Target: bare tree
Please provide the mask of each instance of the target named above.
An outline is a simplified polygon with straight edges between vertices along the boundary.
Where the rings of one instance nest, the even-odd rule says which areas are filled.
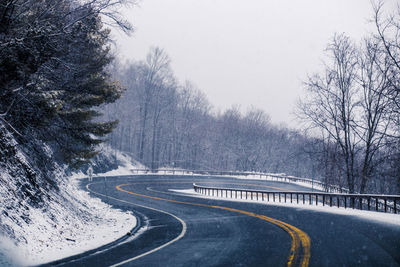
[[[155,47],[150,50],[147,56],[146,62],[143,65],[143,82],[142,87],[144,91],[141,97],[140,108],[141,119],[140,128],[139,155],[139,159],[144,160],[145,143],[147,128],[146,129],[147,123],[149,110],[149,106],[152,100],[154,95],[159,87],[158,84],[162,83],[164,78],[167,76],[170,71],[170,60],[166,53],[162,49]]]
[[[320,128],[327,132],[335,141],[340,146],[344,161],[345,171],[347,182],[350,192],[354,192],[356,175],[355,164],[358,143],[359,139],[355,129],[355,118],[359,104],[356,98],[357,93],[355,84],[357,73],[357,55],[355,47],[348,37],[342,34],[335,35],[332,41],[328,46],[327,50],[331,58],[331,65],[327,65],[325,71],[324,76],[315,75],[306,82],[306,88],[309,94],[307,98],[299,104],[301,118],[310,122],[312,126]]]
[[[393,115],[389,100],[386,96],[391,84],[389,79],[390,63],[379,48],[379,43],[375,42],[371,39],[366,39],[360,53],[359,60],[359,75],[358,82],[362,90],[361,101],[362,112],[360,118],[357,122],[357,130],[362,140],[363,152],[363,156],[360,176],[361,176],[360,192],[364,193],[366,189],[367,183],[371,176],[377,163],[375,157],[380,149],[385,145],[384,141],[387,134],[389,126],[393,119]]]
[[[383,9],[384,5],[382,1],[377,2],[379,3],[373,5],[374,15],[373,20],[375,24],[377,33],[374,37],[381,43],[381,51],[386,55],[386,59],[390,64],[390,70],[382,69],[381,71],[386,73],[391,86],[390,90],[387,90],[386,95],[392,101],[394,110],[395,112],[400,113],[400,6],[398,6],[396,12],[385,16]]]
[[[384,1],[379,1],[373,5],[373,10],[374,12],[373,19],[376,29],[375,39],[379,42],[381,52],[384,54],[384,60],[389,63],[389,71],[384,68],[379,69],[383,73],[387,73],[387,78],[390,86],[384,95],[391,101],[393,115],[390,140],[389,140],[386,158],[390,161],[392,166],[391,171],[391,175],[397,179],[398,188],[400,188],[400,172],[398,167],[400,160],[400,152],[399,148],[400,136],[400,6],[398,5],[396,10],[390,13],[384,11]]]
[[[159,164],[160,142],[160,136],[162,128],[161,121],[164,117],[170,116],[170,109],[175,105],[176,91],[177,84],[174,78],[171,74],[170,76],[164,76],[161,82],[157,87],[155,92],[153,96],[152,105],[152,130],[151,153],[151,169],[157,169]]]

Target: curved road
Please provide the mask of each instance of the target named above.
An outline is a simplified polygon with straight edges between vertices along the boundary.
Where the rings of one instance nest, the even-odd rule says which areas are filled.
[[[139,218],[138,233],[116,245],[112,245],[75,257],[52,263],[49,265],[73,266],[251,266],[400,266],[400,227],[386,224],[369,221],[350,216],[344,216],[301,209],[272,206],[263,204],[213,200],[192,197],[170,191],[169,189],[190,189],[193,182],[202,185],[250,188],[257,188],[267,190],[309,190],[299,186],[278,182],[209,177],[171,176],[122,176],[124,177],[100,178],[89,184],[85,182],[81,185],[94,195],[122,210],[130,210]]]

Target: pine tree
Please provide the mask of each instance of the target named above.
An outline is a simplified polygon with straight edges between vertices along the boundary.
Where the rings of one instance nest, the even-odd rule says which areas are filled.
[[[0,120],[11,131],[21,144],[29,146],[37,139],[42,140],[51,145],[59,161],[70,163],[72,167],[77,167],[96,154],[95,145],[103,141],[103,137],[113,129],[117,122],[100,122],[95,119],[101,114],[97,111],[100,104],[114,102],[122,94],[122,87],[112,80],[106,69],[112,59],[109,46],[109,30],[104,28],[100,14],[108,5],[119,2],[119,0],[103,2],[95,0],[84,4],[71,0],[1,0],[0,8]],[[129,26],[122,23],[122,27],[129,28]]]
[[[103,140],[100,138],[110,132],[115,126],[118,121],[106,122],[100,122],[93,120],[102,114],[92,108],[115,101],[122,94],[122,87],[116,82],[112,81],[110,75],[106,72],[106,68],[113,58],[110,55],[109,47],[107,46],[109,30],[104,30],[99,15],[92,15],[83,20],[75,25],[71,42],[67,46],[68,54],[60,59],[64,62],[68,62],[69,70],[64,76],[62,91],[59,97],[61,101],[62,105],[58,111],[53,125],[51,130],[56,133],[54,140],[57,143],[64,159],[71,163],[73,167],[77,167],[96,154],[95,150],[95,146]],[[59,134],[66,132],[66,134]]]

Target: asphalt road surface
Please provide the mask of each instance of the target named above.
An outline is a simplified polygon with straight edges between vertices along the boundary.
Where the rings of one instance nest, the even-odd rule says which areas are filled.
[[[310,190],[296,185],[277,182],[209,177],[171,176],[147,176],[95,178],[93,182],[83,182],[82,187],[119,209],[132,211],[139,219],[139,224],[134,230],[132,236],[96,250],[49,264],[64,266],[241,266],[392,266],[400,266],[400,227],[353,217],[287,207],[280,207],[264,204],[214,200],[192,197],[170,191],[169,189],[189,189],[194,184],[227,187],[237,187],[275,191],[280,190],[286,191],[291,190],[305,191]]]

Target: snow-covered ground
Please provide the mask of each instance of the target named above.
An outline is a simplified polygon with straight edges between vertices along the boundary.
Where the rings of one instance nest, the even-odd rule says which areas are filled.
[[[136,226],[136,217],[130,213],[115,209],[96,198],[90,196],[88,192],[81,190],[78,185],[80,179],[88,179],[81,171],[68,178],[63,178],[69,182],[61,182],[59,193],[50,194],[52,200],[48,201],[47,210],[31,208],[23,213],[17,210],[8,212],[15,212],[17,216],[22,215],[27,216],[30,220],[10,221],[14,216],[6,216],[1,223],[11,226],[16,239],[12,240],[0,233],[0,266],[21,266],[41,264],[77,254],[96,248],[113,241],[123,236]],[[105,173],[100,175],[126,175],[131,174],[131,169],[142,168],[141,164],[137,166],[127,155],[119,154],[118,158],[123,164],[117,170]]]
[[[195,189],[169,189],[170,191],[182,194],[193,197],[226,201],[232,201],[252,203],[256,203],[275,206],[288,207],[300,209],[310,210],[327,213],[331,213],[346,216],[355,216],[363,219],[375,221],[381,223],[385,223],[400,226],[400,214],[392,214],[379,212],[359,210],[355,209],[351,209],[342,207],[341,208],[318,205],[319,206],[307,204],[298,203],[285,203],[263,201],[261,199],[257,200],[243,199],[236,199],[224,196],[209,196],[198,193],[193,190]]]
[[[48,217],[40,210],[31,209],[30,214],[31,222],[28,224],[23,224],[15,230],[20,232],[19,234],[24,236],[26,242],[21,242],[17,244],[8,239],[4,238],[0,238],[0,250],[9,257],[12,263],[18,265],[32,265],[44,263],[76,254],[92,249],[111,242],[123,236],[133,228],[136,224],[136,219],[132,214],[113,209],[108,205],[100,201],[100,199],[90,197],[88,193],[78,189],[76,179],[73,184],[66,186],[67,194],[76,198],[70,201],[77,204],[75,208],[83,209],[82,218],[76,218],[74,212],[70,212],[68,207],[63,207],[60,203],[54,202],[50,203],[49,209],[54,211],[52,214],[57,217],[52,220]]]
[[[136,161],[126,154],[122,152],[110,149],[111,148],[104,148],[101,150],[105,153],[111,153],[117,158],[120,163],[117,169],[112,170],[104,173],[94,173],[94,176],[115,176],[132,175],[136,173],[135,170],[138,169],[146,169],[146,166]],[[73,178],[82,179],[80,178],[85,178],[88,176],[82,172],[78,172],[73,174]]]
[[[281,181],[283,180],[275,177],[273,176],[276,175],[283,175],[281,174],[274,174],[268,175],[267,173],[267,176],[263,176],[261,179],[259,175],[235,176],[230,176],[230,177],[238,179],[255,180],[260,180],[277,181]],[[288,180],[287,183],[291,183],[299,185],[305,187],[323,191],[324,189],[321,185],[316,183],[312,184],[304,182],[299,181],[295,182]],[[287,176],[290,177],[292,176]]]

